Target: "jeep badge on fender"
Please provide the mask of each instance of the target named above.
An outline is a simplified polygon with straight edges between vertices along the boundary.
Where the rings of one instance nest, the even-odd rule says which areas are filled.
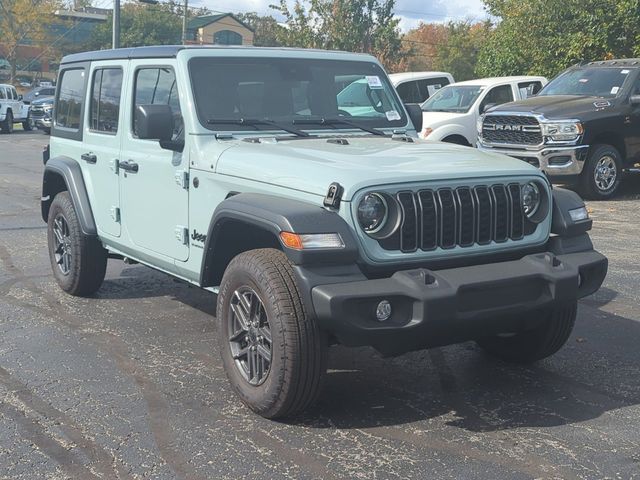
[[[322,387],[330,345],[371,346],[388,356],[472,339],[490,354],[512,362],[533,362],[556,353],[568,339],[577,316],[577,300],[598,290],[607,272],[607,259],[594,249],[588,234],[592,223],[581,197],[565,189],[552,189],[544,173],[522,161],[461,146],[418,139],[409,111],[419,123],[420,111],[405,108],[379,62],[372,55],[276,48],[157,46],[83,53],[63,57],[60,67],[50,146],[43,179],[42,216],[48,227],[48,248],[53,275],[62,289],[72,295],[88,296],[100,289],[109,257],[144,264],[217,294],[216,333],[222,364],[238,399],[264,418],[286,417],[311,407]],[[536,135],[537,124],[515,121],[498,125],[526,125],[522,131],[502,129],[500,135]]]

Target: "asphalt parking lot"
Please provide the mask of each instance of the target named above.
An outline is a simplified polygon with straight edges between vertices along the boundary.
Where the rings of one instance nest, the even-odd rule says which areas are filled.
[[[148,268],[111,261],[103,288],[90,300],[65,295],[53,281],[47,255],[45,226],[40,217],[41,150],[49,138],[41,133],[16,131],[13,135],[0,135],[0,479],[121,479],[140,478],[167,479],[317,478],[324,479],[534,479],[621,479],[640,478],[640,220],[640,177],[627,179],[622,196],[613,201],[588,204],[595,223],[593,238],[596,247],[610,258],[610,274],[599,293],[580,302],[579,321],[567,346],[552,358],[530,367],[511,366],[488,358],[471,343],[383,359],[371,349],[332,348],[327,385],[316,409],[288,423],[272,422],[253,415],[239,403],[228,386],[218,356],[214,322],[215,296],[175,281]]]

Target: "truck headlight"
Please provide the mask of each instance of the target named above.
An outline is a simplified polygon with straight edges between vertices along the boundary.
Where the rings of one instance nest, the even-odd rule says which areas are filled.
[[[563,122],[541,123],[542,132],[545,137],[549,137],[554,141],[569,141],[574,140],[584,132],[583,127],[581,123],[572,121],[573,122]]]
[[[482,130],[484,118],[484,115],[480,115],[476,121],[476,127],[478,135],[478,136],[482,136]]]
[[[368,193],[363,197],[358,206],[357,215],[358,221],[361,227],[366,233],[370,234],[378,232],[383,228],[388,215],[388,205],[384,196],[378,193]]]
[[[540,189],[536,183],[530,182],[523,186],[521,190],[521,197],[523,210],[526,216],[530,219],[537,212],[540,206],[541,202],[541,196]]]

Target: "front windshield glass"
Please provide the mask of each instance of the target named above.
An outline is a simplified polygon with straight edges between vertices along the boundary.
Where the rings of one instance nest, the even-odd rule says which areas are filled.
[[[422,111],[443,112],[465,113],[470,109],[485,87],[468,85],[460,86],[450,85],[440,89],[422,105]]]
[[[560,75],[554,79],[541,90],[538,96],[553,95],[580,95],[611,98],[617,96],[622,89],[623,85],[631,70],[625,68],[595,67],[590,68],[579,68],[570,70]]]
[[[273,124],[261,123],[257,120],[266,120],[306,130],[331,129],[354,129],[347,123],[331,122],[323,123],[322,119],[342,119],[371,128],[403,127],[407,122],[406,116],[386,75],[378,65],[370,62],[288,58],[195,57],[188,62],[198,118],[204,127],[217,131],[235,131],[278,130]]]

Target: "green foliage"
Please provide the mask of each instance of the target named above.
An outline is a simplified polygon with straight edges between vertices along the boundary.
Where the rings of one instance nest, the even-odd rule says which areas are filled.
[[[483,76],[493,75],[538,74],[553,76],[569,66],[582,60],[593,60],[630,57],[640,55],[640,0],[484,0],[490,14],[501,19],[493,33],[481,49],[476,73]]]
[[[279,30],[282,28],[274,17],[270,16],[262,16],[254,12],[249,12],[243,13],[234,14],[237,18],[254,30],[254,46],[280,46],[282,45],[278,39],[279,35]]]
[[[487,40],[491,33],[491,24],[488,22],[471,24],[470,22],[452,22],[447,25],[447,31],[443,42],[437,49],[437,55],[434,61],[434,67],[438,70],[446,71],[452,74],[457,81],[461,81],[476,78],[476,67],[479,52]]]
[[[296,0],[291,11],[286,0],[281,0],[279,4],[271,7],[284,17],[287,28],[280,28],[277,32],[277,39],[283,45],[308,48],[317,48],[370,53],[376,56],[382,63],[391,68],[403,59],[405,54],[398,27],[399,19],[395,17],[393,11],[395,0]]]
[[[121,47],[132,47],[148,45],[177,44],[181,43],[182,21],[182,12],[180,6],[174,2],[152,5],[146,4],[128,3],[122,6],[120,17],[121,38],[120,39]],[[112,17],[110,14],[108,19],[95,28],[87,48],[92,49],[104,49],[111,48],[112,38]]]

